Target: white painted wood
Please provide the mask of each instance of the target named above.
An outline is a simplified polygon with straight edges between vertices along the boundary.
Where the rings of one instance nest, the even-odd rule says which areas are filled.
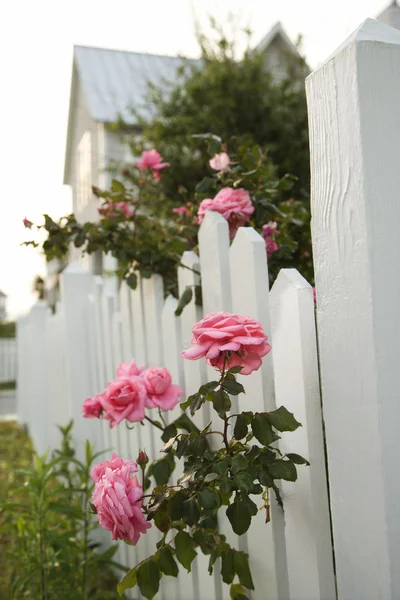
[[[93,289],[94,281],[93,275],[85,271],[82,266],[76,263],[70,263],[63,272],[60,279],[65,334],[67,389],[71,417],[74,421],[73,436],[76,442],[76,453],[81,460],[84,456],[84,443],[87,438],[94,443],[97,437],[98,423],[94,419],[82,419],[82,404],[86,398],[92,395],[94,385],[89,356],[89,344],[87,328],[87,312],[88,298]]]
[[[237,314],[251,317],[261,322],[266,333],[270,338],[270,325],[268,301],[269,283],[265,243],[262,237],[252,228],[239,228],[230,250],[230,263],[232,298],[232,311]],[[253,518],[251,527],[247,536],[247,551],[249,552],[255,588],[254,600],[259,600],[289,598],[286,555],[284,535],[284,519],[282,511],[271,496],[271,523],[265,524],[265,512],[260,512]],[[266,411],[275,409],[275,401],[272,356],[270,352],[263,360],[262,365],[258,371],[240,378],[246,390],[246,394],[239,397],[239,410]],[[260,504],[260,497],[253,497],[255,503]]]
[[[295,432],[282,434],[280,450],[285,453],[295,452],[310,460],[310,467],[298,466],[298,479],[295,483],[283,482],[282,487],[285,515],[285,532],[288,566],[290,600],[336,600],[333,564],[333,556],[326,474],[317,356],[313,294],[311,286],[295,269],[282,269],[271,290],[270,301],[276,405],[285,406],[303,425]]]
[[[30,418],[29,401],[29,357],[28,336],[29,316],[21,316],[17,319],[16,326],[16,336],[18,369],[17,374],[17,388],[16,392],[17,404],[17,418],[20,425],[28,424]]]
[[[38,300],[31,309],[29,317],[30,327],[28,344],[30,357],[29,403],[30,407],[28,424],[30,434],[32,438],[35,450],[41,455],[48,449],[48,422],[43,418],[43,414],[47,416],[48,412],[46,389],[46,379],[47,375],[46,360],[46,333],[47,307],[44,301]]]
[[[103,347],[105,363],[105,368],[106,384],[116,378],[116,362],[114,358],[113,345],[113,336],[112,325],[113,313],[116,307],[116,302],[115,295],[104,287],[101,302],[101,323],[103,331]],[[110,428],[109,434],[110,446],[112,451],[119,452],[118,443],[118,426]]]
[[[202,277],[202,295],[204,315],[222,311],[231,312],[232,308],[229,261],[229,250],[230,244],[228,223],[220,214],[211,211],[207,213],[199,231],[199,242],[200,262]],[[233,533],[231,526],[225,514],[219,514],[219,526],[223,534],[227,536],[227,540],[235,549],[239,544],[239,537]],[[219,561],[216,563],[215,584],[218,589],[218,593],[224,600],[230,598],[229,588],[221,583]],[[211,419],[213,429],[220,432],[223,428],[222,422],[211,406],[206,407],[209,415],[208,423]],[[218,379],[218,372],[212,367],[208,365],[207,370],[206,382]],[[221,437],[216,435],[212,442],[216,448],[221,446]],[[232,413],[237,412],[237,399],[232,400]],[[229,428],[231,434],[232,421]],[[199,362],[204,364],[204,360]]]
[[[15,338],[2,338],[0,341],[0,382],[10,382],[16,380],[17,370],[17,355],[16,342]]]
[[[400,324],[397,313],[400,302],[400,279],[392,268],[400,261],[400,171],[397,164],[400,151],[400,32],[368,19],[331,59],[309,77],[307,84],[311,145],[312,193],[312,230],[318,304],[318,324],[323,405],[325,419],[338,590],[339,599],[386,600],[400,598],[400,519],[398,463],[398,424],[400,420],[399,384]]]

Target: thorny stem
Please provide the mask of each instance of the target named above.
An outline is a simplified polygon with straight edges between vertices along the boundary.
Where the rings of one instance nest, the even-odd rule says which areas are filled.
[[[87,597],[87,588],[86,584],[87,572],[88,550],[88,531],[89,525],[88,512],[88,492],[87,485],[85,489],[84,510],[84,520],[83,543],[83,555],[82,578],[82,590],[83,598],[86,599]]]
[[[154,426],[163,431],[166,429],[163,427],[158,423],[150,418],[151,417],[145,416],[144,418],[148,421],[152,423]]]

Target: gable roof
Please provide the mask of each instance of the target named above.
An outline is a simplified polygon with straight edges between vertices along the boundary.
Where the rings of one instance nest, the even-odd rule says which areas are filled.
[[[398,4],[397,0],[394,0],[376,19],[380,21],[395,28],[400,29],[400,7]]]
[[[90,112],[94,121],[105,123],[113,123],[120,114],[126,122],[133,123],[134,119],[131,108],[144,116],[148,116],[147,104],[145,100],[149,82],[161,87],[163,82],[176,83],[179,77],[179,68],[185,63],[182,58],[80,46],[74,46],[74,60],[83,88]],[[189,60],[191,64],[200,65],[200,61]]]
[[[256,47],[255,50],[259,52],[265,52],[275,39],[279,37],[287,48],[292,54],[299,55],[299,52],[297,48],[290,39],[286,33],[281,23],[277,22],[271,29],[262,39]]]

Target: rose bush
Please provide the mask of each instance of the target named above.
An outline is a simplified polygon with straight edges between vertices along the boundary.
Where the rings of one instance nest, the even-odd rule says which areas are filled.
[[[217,371],[219,379],[206,383],[180,405],[184,412],[169,424],[165,423],[160,411],[174,408],[182,389],[173,383],[169,371],[161,367],[137,367],[136,362],[120,364],[116,373],[126,382],[138,379],[144,382],[147,395],[144,406],[159,409],[161,422],[145,416],[146,420],[162,432],[164,457],[150,462],[145,451],[140,451],[136,463],[113,454],[110,459],[93,468],[91,474],[95,486],[92,501],[100,525],[112,534],[113,539],[121,539],[135,545],[152,524],[161,533],[155,552],[132,568],[118,585],[119,594],[138,584],[143,596],[150,599],[158,592],[160,578],[164,575],[178,577],[177,560],[188,572],[199,550],[210,557],[208,572],[212,573],[217,559],[221,559],[221,576],[224,583],[231,585],[231,598],[244,600],[248,598],[246,590],[254,589],[248,555],[230,545],[218,528],[218,512],[224,511],[235,534],[242,535],[249,529],[252,519],[260,509],[265,510],[267,524],[270,518],[270,488],[274,493],[277,502],[282,508],[283,502],[278,485],[280,479],[295,481],[297,477],[297,465],[307,465],[307,460],[296,454],[283,455],[277,446],[281,432],[294,431],[301,425],[284,407],[268,412],[251,412],[251,397],[246,412],[230,414],[231,398],[244,392],[244,386],[236,380],[236,374],[247,375],[261,368],[262,358],[272,350],[261,324],[250,317],[223,312],[209,314],[193,326],[193,347],[182,352],[183,357],[190,360],[204,357]],[[222,431],[210,423],[202,430],[198,429],[186,412],[192,416],[206,403],[210,403],[221,419]],[[175,485],[169,484],[177,459],[184,461],[182,474]],[[142,484],[136,477],[139,465],[142,475]],[[234,417],[233,435],[229,433],[229,424]]]

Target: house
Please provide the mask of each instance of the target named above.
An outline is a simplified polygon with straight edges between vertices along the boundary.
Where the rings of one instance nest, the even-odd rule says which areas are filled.
[[[103,189],[109,187],[111,176],[106,169],[112,164],[132,160],[120,135],[106,126],[116,121],[119,115],[134,128],[135,122],[132,109],[143,116],[147,115],[146,95],[149,82],[161,87],[165,80],[172,83],[177,82],[182,61],[179,57],[162,56],[81,46],[75,46],[74,50],[64,174],[64,184],[71,186],[74,213],[79,221],[96,221],[99,217],[98,212],[99,200],[92,195],[92,185]],[[283,75],[288,53],[297,56],[299,52],[284,30],[281,24],[277,23],[260,42],[256,48],[264,54],[266,67],[277,79]],[[395,0],[377,19],[400,29],[400,8]],[[95,274],[115,267],[113,261],[105,257],[105,264],[99,254],[90,256],[86,263]],[[201,65],[198,60],[190,63]],[[78,250],[73,258],[78,258]]]
[[[6,306],[6,302],[7,296],[5,293],[0,290],[0,321],[5,320],[7,316]]]
[[[132,109],[143,116],[149,115],[146,100],[149,82],[161,87],[164,80],[172,83],[177,82],[183,61],[177,57],[163,56],[80,46],[75,46],[74,50],[64,175],[64,183],[72,187],[73,211],[79,221],[96,221],[99,217],[97,210],[100,202],[92,195],[92,185],[103,189],[109,187],[111,176],[105,169],[111,164],[125,162],[132,159],[120,135],[110,130],[107,125],[115,122],[120,115],[127,122],[134,127],[135,119],[132,113]],[[279,22],[261,41],[257,48],[264,54],[266,67],[280,77],[283,72],[283,65],[287,52],[298,55],[298,51],[283,29]],[[90,269],[95,272],[101,272],[101,256],[92,256],[89,260]],[[189,60],[191,64],[201,66],[200,60]],[[112,268],[110,264],[104,267]]]

